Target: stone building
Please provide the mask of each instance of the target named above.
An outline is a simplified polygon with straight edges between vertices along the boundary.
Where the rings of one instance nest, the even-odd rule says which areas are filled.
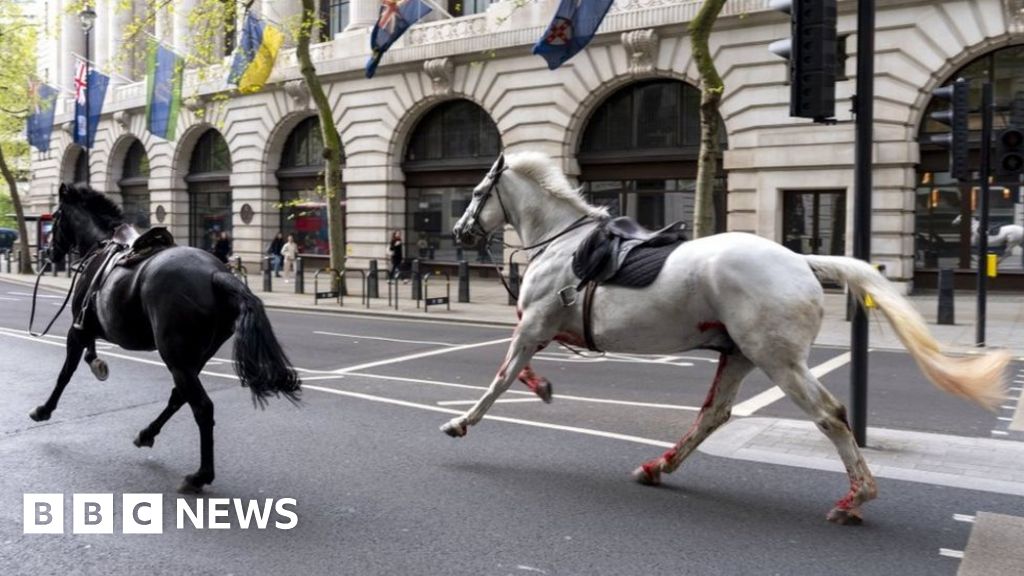
[[[683,0],[617,0],[590,47],[556,72],[530,51],[556,8],[558,0],[510,1],[451,1],[452,19],[436,13],[415,27],[387,54],[374,80],[364,77],[370,34],[380,4],[377,0],[323,1],[325,27],[312,55],[334,106],[334,119],[342,135],[350,266],[363,268],[369,258],[385,258],[389,232],[402,229],[413,252],[440,262],[457,257],[446,232],[499,150],[540,150],[552,156],[592,199],[651,226],[691,217],[698,137],[697,78],[686,29],[701,3]],[[204,246],[211,232],[231,230],[236,253],[252,263],[279,229],[300,236],[302,249],[312,255],[326,250],[322,201],[315,192],[321,167],[317,121],[292,48],[282,51],[270,83],[261,93],[223,97],[226,69],[207,69],[203,79],[191,70],[175,142],[151,136],[144,127],[145,84],[136,61],[112,58],[122,42],[118,32],[133,18],[111,0],[98,2],[92,52],[99,67],[116,71],[87,171],[81,150],[70,142],[70,99],[60,101],[51,152],[33,155],[32,212],[51,210],[59,181],[83,181],[119,200],[138,224],[167,226],[182,243]],[[954,216],[970,211],[978,192],[950,183],[946,153],[927,142],[941,127],[927,119],[932,91],[958,76],[994,83],[998,101],[1007,105],[1024,87],[1024,0],[882,0],[878,1],[873,260],[886,266],[888,276],[906,286],[932,286],[938,266],[970,267],[968,231],[952,225]],[[756,233],[802,252],[845,254],[851,247],[854,126],[848,104],[854,90],[856,63],[856,1],[840,0],[839,51],[843,73],[837,88],[837,124],[826,126],[790,118],[787,64],[768,52],[770,42],[789,35],[788,17],[769,9],[769,0],[730,0],[710,41],[726,87],[721,113],[726,147],[716,210],[719,229]],[[74,53],[84,52],[84,37],[75,15],[62,15],[59,2],[48,2],[48,20],[63,33],[43,46],[41,67],[48,80],[71,86]],[[195,0],[183,0],[172,14],[159,15],[153,33],[181,51],[189,50],[188,10]],[[1022,222],[1018,188],[993,191],[993,222]],[[279,23],[295,17],[298,1],[256,0],[258,12]],[[1021,267],[1019,257],[1006,261],[1006,281]]]

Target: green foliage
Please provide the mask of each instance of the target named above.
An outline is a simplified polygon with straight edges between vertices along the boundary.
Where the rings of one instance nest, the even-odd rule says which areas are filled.
[[[7,216],[14,213],[13,203],[9,195],[5,192],[0,191],[0,228],[15,228],[16,224],[16,221],[14,217],[9,217]]]

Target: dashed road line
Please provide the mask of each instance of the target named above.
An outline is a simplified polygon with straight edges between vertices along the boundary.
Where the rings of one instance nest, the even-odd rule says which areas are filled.
[[[322,331],[314,331],[313,334],[347,338],[351,338],[357,340],[366,340],[383,341],[399,343],[418,344],[433,345],[451,347],[459,346],[457,344],[446,342],[431,341],[409,340],[383,337],[341,333]]]
[[[335,370],[334,374],[343,374],[361,371],[372,368],[383,366],[451,353],[466,350],[484,347],[493,346],[510,342],[512,338],[501,339],[462,345],[450,347],[392,358],[348,367]]]
[[[749,399],[734,406],[731,414],[738,416],[750,416],[771,404],[785,397],[785,393],[776,385]],[[851,352],[845,352],[811,369],[811,373],[816,378],[820,378],[850,362]]]
[[[939,548],[939,555],[945,557],[957,559],[963,559],[964,555],[964,552],[960,550],[956,550],[945,548]]]
[[[535,402],[541,402],[541,398],[515,398],[511,399],[498,399],[493,403],[497,404],[526,403]],[[436,402],[437,405],[444,406],[475,405],[479,400],[457,400],[455,401],[440,401]]]
[[[975,515],[957,514],[953,514],[953,520],[960,522],[969,523],[975,523],[976,519]]]

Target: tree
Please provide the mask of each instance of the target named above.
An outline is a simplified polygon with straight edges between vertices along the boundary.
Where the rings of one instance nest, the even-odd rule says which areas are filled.
[[[29,111],[25,103],[29,101],[28,83],[35,70],[36,31],[34,26],[24,19],[18,4],[11,2],[0,2],[0,172],[6,183],[15,212],[18,230],[21,256],[18,273],[31,274],[31,255],[29,250],[27,229],[23,207],[17,186],[22,166],[27,162],[29,150],[24,137],[26,119]]]
[[[724,89],[724,83],[714,63],[709,46],[709,36],[726,0],[705,0],[695,19],[689,25],[692,49],[697,66],[701,84],[700,122],[701,130],[694,220],[695,224],[694,235],[697,238],[714,234],[714,192],[721,152],[719,144],[719,111]]]
[[[318,112],[324,147],[325,172],[324,177],[324,194],[327,206],[329,230],[330,258],[330,266],[336,270],[343,270],[345,266],[345,207],[341,184],[341,138],[334,121],[331,106],[310,55],[311,36],[319,23],[315,0],[302,0],[302,17],[297,36],[297,54],[300,64],[301,73],[307,85]]]

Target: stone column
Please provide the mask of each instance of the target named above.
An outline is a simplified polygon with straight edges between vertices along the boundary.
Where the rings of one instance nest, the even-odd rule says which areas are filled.
[[[107,55],[110,69],[112,73],[111,80],[112,85],[122,84],[124,80],[113,74],[118,74],[129,78],[133,78],[133,55],[130,47],[126,45],[123,36],[125,30],[130,24],[133,18],[133,9],[120,9],[118,0],[107,0],[108,9],[106,18],[110,24],[107,35]],[[142,37],[139,41],[141,45],[145,45],[149,38]]]
[[[154,35],[162,42],[168,45],[173,45],[174,41],[174,28],[173,17],[168,7],[165,6],[157,12],[155,19],[155,28]]]
[[[191,55],[193,51],[193,43],[191,40],[191,31],[189,23],[189,17],[195,7],[196,0],[179,0],[174,3],[173,16],[173,31],[172,44],[175,50],[183,57]]]
[[[377,21],[381,4],[375,0],[354,0],[349,4],[350,16],[350,23],[345,31],[372,27]]]
[[[91,59],[94,63],[96,69],[104,73],[110,73],[109,62],[110,58],[109,45],[109,38],[111,34],[113,23],[110,17],[109,5],[111,4],[110,0],[96,0],[94,7],[97,17],[90,35],[91,50]]]
[[[69,90],[74,91],[74,78],[77,60],[75,54],[84,56],[85,48],[85,40],[80,19],[77,12],[63,13],[61,32],[60,63],[60,71],[59,81],[62,86]],[[61,11],[65,7],[61,6]]]

